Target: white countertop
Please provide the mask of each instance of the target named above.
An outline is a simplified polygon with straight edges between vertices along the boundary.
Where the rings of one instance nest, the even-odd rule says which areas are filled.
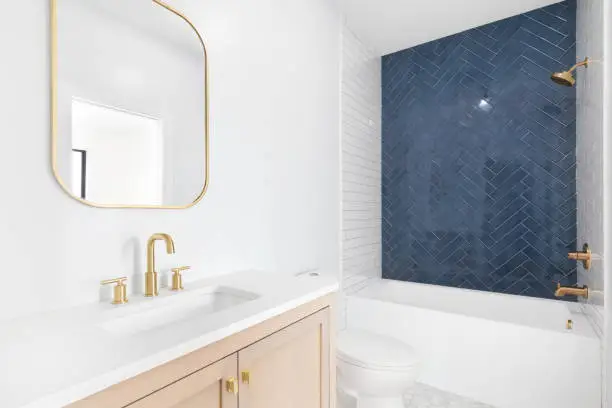
[[[314,277],[308,275],[294,276],[247,271],[187,284],[185,292],[175,293],[162,288],[159,299],[131,296],[129,304],[118,306],[103,304],[89,305],[2,323],[0,334],[0,408],[59,408],[222,339],[323,296],[337,291],[339,286],[334,279],[320,276]],[[128,314],[145,303],[176,296],[188,295],[192,291],[210,286],[226,286],[257,294],[258,298],[213,314],[198,316],[142,332],[121,334],[104,329],[104,324]]]

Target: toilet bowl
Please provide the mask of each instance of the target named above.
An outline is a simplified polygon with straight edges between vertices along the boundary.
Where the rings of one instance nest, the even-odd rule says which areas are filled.
[[[416,353],[409,345],[395,339],[363,331],[349,330],[339,333],[337,341],[337,375],[339,394],[352,400],[352,408],[404,408],[403,395],[414,383],[416,379],[418,368]]]

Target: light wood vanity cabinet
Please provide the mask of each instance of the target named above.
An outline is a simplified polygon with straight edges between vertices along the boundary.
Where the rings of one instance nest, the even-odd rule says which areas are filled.
[[[237,408],[237,395],[227,392],[224,387],[226,386],[225,379],[236,377],[237,355],[233,355],[222,360],[152,394],[128,406],[132,408]]]
[[[246,375],[248,384],[243,382],[240,391],[240,408],[329,408],[329,389],[330,373],[329,368],[330,348],[325,339],[329,337],[329,325],[327,312],[321,312],[268,337],[238,352],[238,361],[241,380]]]
[[[331,315],[331,296],[318,300],[253,327],[119,384],[69,406],[69,408],[257,408],[335,408],[330,390],[334,389],[335,371],[330,323]]]

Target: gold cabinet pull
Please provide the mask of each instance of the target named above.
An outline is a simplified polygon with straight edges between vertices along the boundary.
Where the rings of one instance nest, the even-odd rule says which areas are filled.
[[[226,391],[229,393],[236,395],[238,394],[238,384],[237,380],[233,377],[230,377],[226,382]]]
[[[127,291],[127,286],[125,283],[127,276],[118,278],[106,280],[101,281],[101,285],[116,284],[114,288],[114,294],[112,304],[118,305],[119,304],[124,304],[128,302]]]
[[[249,385],[250,383],[250,372],[248,371],[243,371],[241,374],[242,383],[246,385]]]

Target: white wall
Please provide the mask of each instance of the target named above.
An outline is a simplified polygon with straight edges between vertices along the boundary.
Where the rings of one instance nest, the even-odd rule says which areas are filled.
[[[560,2],[561,0],[472,0],[467,1],[447,0],[410,1],[402,0],[336,0],[342,5],[349,25],[360,38],[377,51],[379,55],[384,55],[411,47],[512,16]]]
[[[602,336],[602,355],[610,361],[609,353],[610,335],[609,322],[611,316],[609,294],[612,292],[607,260],[610,256],[610,220],[611,210],[605,206],[609,203],[611,178],[606,160],[612,152],[610,148],[610,99],[609,95],[610,79],[610,38],[612,34],[609,29],[612,22],[609,3],[602,0],[579,0],[577,20],[577,58],[581,59],[587,56],[595,61],[585,70],[581,70],[577,75],[577,186],[578,208],[578,245],[588,242],[596,256],[591,270],[585,271],[580,265],[578,282],[589,286],[590,294],[585,310],[596,331]],[[603,363],[602,368],[604,406],[612,406],[606,394],[611,389],[609,374],[611,365]]]
[[[81,204],[67,196],[54,181],[50,167],[48,1],[15,1],[0,15],[2,60],[0,67],[0,127],[3,145],[0,154],[2,197],[0,220],[3,277],[10,277],[11,287],[0,298],[0,319],[99,300],[99,279],[128,274],[130,288],[142,292],[146,240],[151,233],[162,231],[173,235],[178,253],[171,257],[158,250],[160,270],[185,263],[194,267],[185,280],[254,268],[294,273],[309,268],[321,268],[324,273],[337,274],[340,260],[340,138],[339,133],[340,77],[340,18],[326,0],[227,0],[219,3],[184,0],[170,2],[191,17],[208,42],[211,73],[211,184],[207,195],[198,206],[184,211],[94,209]]]
[[[612,168],[610,158],[612,154],[612,2],[601,0],[604,2],[603,11],[604,19],[603,30],[605,59],[604,60],[604,125],[603,160],[604,174],[603,178],[604,192],[604,239],[605,243],[604,256],[608,260],[612,255]],[[605,354],[604,375],[604,395],[605,401],[603,407],[612,408],[612,352],[612,298],[612,276],[607,262],[604,276],[605,294],[605,319],[604,350]]]
[[[595,61],[586,69],[579,69],[577,76],[577,167],[578,247],[581,248],[584,243],[589,243],[592,251],[600,258],[604,250],[603,221],[603,165],[604,79],[603,48],[604,44],[603,23],[603,0],[579,0],[578,4],[577,23],[577,58],[581,60],[588,56]],[[592,265],[592,269],[587,271],[579,264],[578,269],[579,275],[578,280],[581,285],[588,285],[590,292],[586,310],[599,333],[603,333],[604,279],[604,262],[597,258]]]
[[[369,278],[381,277],[381,117],[382,113],[381,78],[381,58],[363,44],[346,25],[343,30],[342,93],[342,155],[343,247],[342,285],[345,291],[349,291],[361,285]]]

